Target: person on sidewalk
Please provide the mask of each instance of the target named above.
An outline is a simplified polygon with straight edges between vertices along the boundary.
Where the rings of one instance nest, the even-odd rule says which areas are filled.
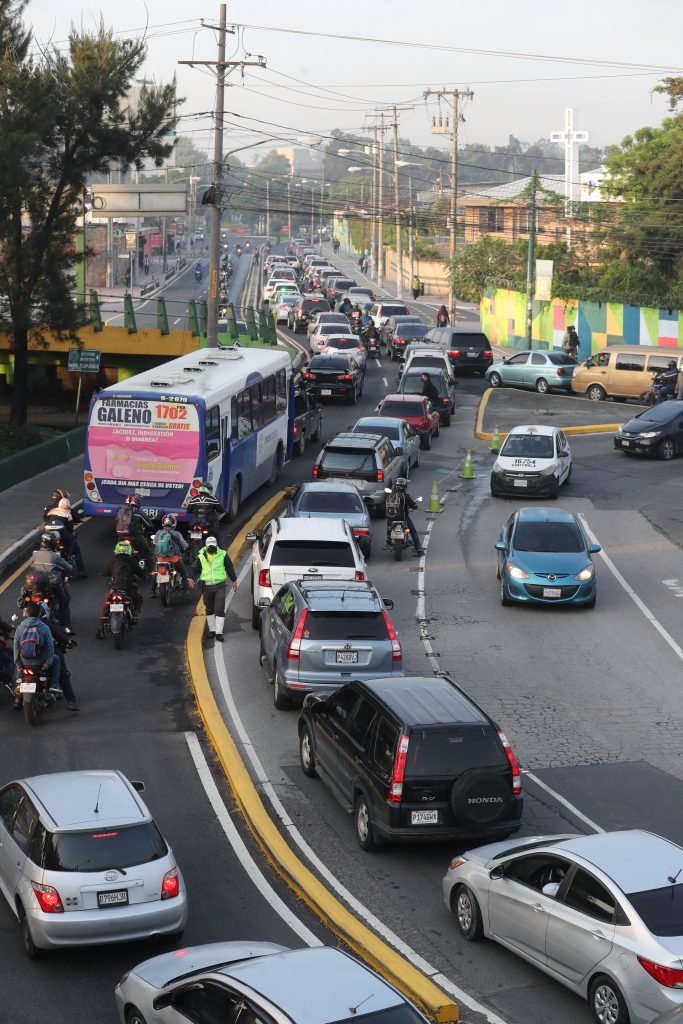
[[[436,320],[437,322],[437,327],[442,327],[450,325],[450,320],[448,311],[445,305],[442,304],[437,312]]]
[[[680,400],[683,400],[683,366],[681,366],[678,375],[676,383],[676,388],[675,397]]]
[[[412,291],[413,299],[416,300],[420,297],[422,291],[422,287],[420,279],[416,273],[412,280],[411,289]]]
[[[226,578],[231,579],[233,592],[237,590],[237,578],[233,564],[227,552],[218,546],[217,537],[209,536],[197,555],[198,579],[202,586],[202,593],[207,619],[209,638],[223,644],[223,633],[226,597]]]
[[[150,263],[149,256],[145,254],[143,263],[144,265],[144,270],[145,276],[149,276],[150,267]]]
[[[579,343],[579,338],[575,326],[573,324],[568,325],[562,340],[562,346],[564,353],[575,359],[577,358]]]
[[[362,267],[361,265],[361,270],[364,275],[368,275],[369,265],[369,259],[366,253],[363,258]]]

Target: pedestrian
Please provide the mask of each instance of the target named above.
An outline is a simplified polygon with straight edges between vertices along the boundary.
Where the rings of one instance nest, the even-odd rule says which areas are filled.
[[[125,284],[125,288],[129,290],[131,283],[131,275],[130,268],[128,268],[125,273],[125,279],[124,277]]]
[[[679,371],[676,382],[676,398],[682,400],[683,400],[683,364],[679,367]]]
[[[145,254],[143,263],[144,265],[144,270],[145,276],[149,276],[150,267],[150,263],[149,256]]]
[[[562,348],[565,353],[576,360],[577,356],[579,345],[579,338],[574,325],[568,325],[562,340]]]
[[[362,270],[362,273],[367,275],[369,267],[369,259],[366,253],[363,258],[363,262],[361,270]]]
[[[412,280],[411,288],[412,290],[413,299],[417,300],[421,294],[422,290],[421,282],[419,277],[416,273]]]
[[[365,258],[365,254],[361,254],[358,261],[358,265],[361,272],[363,272],[363,267]]]
[[[450,322],[449,314],[446,307],[443,303],[437,312],[437,326],[440,327],[448,326]]]

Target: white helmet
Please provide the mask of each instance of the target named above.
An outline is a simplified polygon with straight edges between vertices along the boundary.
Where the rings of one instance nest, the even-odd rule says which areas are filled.
[[[58,508],[65,510],[71,510],[71,503],[69,499],[64,497],[59,500],[58,504]]]

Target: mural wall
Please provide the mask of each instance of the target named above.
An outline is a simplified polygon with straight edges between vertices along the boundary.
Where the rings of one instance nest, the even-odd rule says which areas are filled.
[[[576,324],[580,342],[579,357],[584,358],[607,345],[620,344],[651,345],[666,347],[683,347],[683,311],[631,306],[618,303],[603,303],[554,299],[549,302],[533,301],[532,346],[540,348],[560,348],[567,324]],[[494,344],[525,348],[526,295],[521,292],[499,289],[486,293],[480,304],[482,328]]]

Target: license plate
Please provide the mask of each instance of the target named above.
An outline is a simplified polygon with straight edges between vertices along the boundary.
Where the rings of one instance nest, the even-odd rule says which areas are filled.
[[[202,538],[202,534],[201,530],[192,530],[190,534],[191,539],[196,540],[201,540]]]
[[[515,479],[514,482],[514,486],[517,487],[527,487],[529,482],[525,479]]]
[[[399,527],[397,528],[393,528],[391,532],[391,536],[392,540],[402,540],[404,536],[404,532],[403,528]]]
[[[434,824],[438,823],[438,810],[415,810],[411,812],[411,825]]]
[[[37,686],[36,682],[22,682],[19,687],[20,693],[35,693]]]
[[[110,612],[124,612],[124,605],[121,603],[113,603],[109,605]]]
[[[128,894],[128,890],[119,890],[97,893],[98,907],[102,908],[106,908],[114,906],[128,905],[129,901]]]
[[[331,389],[321,389],[321,395],[326,396],[331,396],[331,393],[332,395]]]
[[[304,581],[319,581],[323,579],[322,575],[314,574],[306,574],[302,577]]]
[[[339,664],[354,664],[358,663],[358,651],[336,651],[336,662]]]
[[[543,587],[543,597],[548,598],[557,598],[561,597],[561,589],[559,588]]]
[[[467,355],[468,358],[476,358],[478,354],[477,352],[468,352]]]
[[[629,447],[631,446],[631,442],[629,441],[623,441],[621,442],[623,447]]]

